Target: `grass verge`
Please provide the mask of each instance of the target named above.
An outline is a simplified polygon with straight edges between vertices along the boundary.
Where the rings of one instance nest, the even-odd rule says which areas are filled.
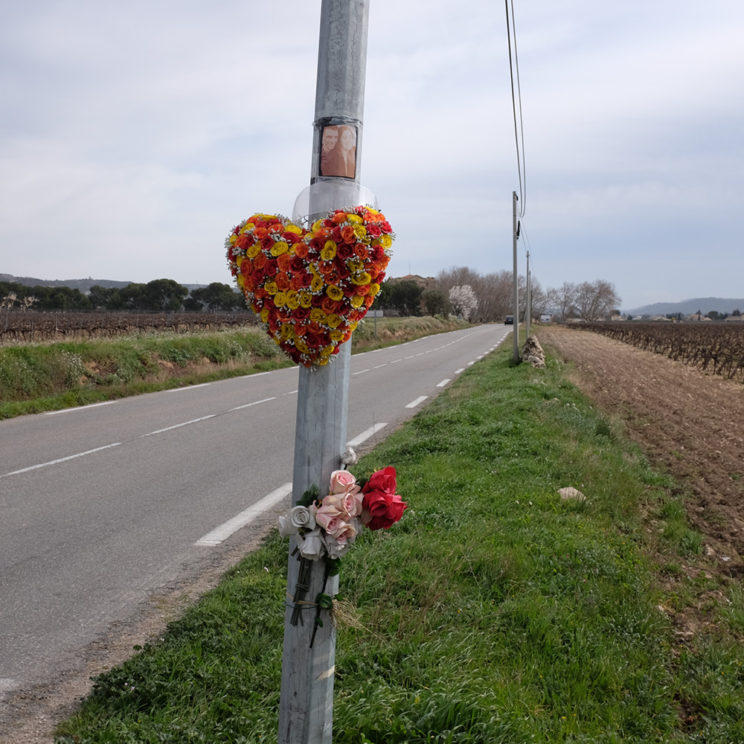
[[[411,507],[390,532],[364,533],[342,565],[340,580],[345,622],[338,630],[334,724],[335,744],[488,744],[534,742],[744,742],[742,618],[743,595],[732,592],[714,630],[680,641],[664,606],[684,602],[684,591],[669,597],[664,566],[698,561],[699,541],[690,538],[672,481],[657,472],[564,378],[562,368],[550,359],[546,370],[512,365],[506,349],[474,365],[449,389],[354,468],[359,475],[392,463],[398,470],[399,490]],[[58,744],[113,742],[271,742],[276,741],[288,545],[273,530],[261,548],[228,573],[222,583],[170,627],[163,640],[143,648],[125,664],[99,677],[79,713],[59,727]],[[565,485],[580,488],[586,500],[561,500],[556,491]]]
[[[7,346],[0,347],[0,419],[87,404],[138,394],[254,373],[293,365],[260,328],[247,325],[242,331],[236,331],[145,334],[120,338]],[[370,319],[358,328],[354,336],[353,351],[357,353],[439,332],[450,331],[464,326],[462,322],[429,317]]]

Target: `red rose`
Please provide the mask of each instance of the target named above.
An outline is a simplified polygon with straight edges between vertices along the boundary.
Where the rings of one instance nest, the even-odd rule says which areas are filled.
[[[396,492],[396,472],[394,467],[389,466],[372,474],[362,490],[363,494],[363,507],[362,520],[370,530],[387,529],[400,520],[407,505]]]

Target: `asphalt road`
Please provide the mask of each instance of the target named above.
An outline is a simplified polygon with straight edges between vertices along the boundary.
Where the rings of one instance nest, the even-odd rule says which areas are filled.
[[[133,611],[155,591],[202,568],[211,551],[240,540],[257,516],[284,512],[289,503],[298,376],[297,367],[58,412],[0,421],[0,697],[47,681],[80,663],[80,651]],[[429,337],[395,347],[352,356],[347,439],[361,449],[368,448],[422,408],[463,371],[501,343],[512,328],[490,325]]]

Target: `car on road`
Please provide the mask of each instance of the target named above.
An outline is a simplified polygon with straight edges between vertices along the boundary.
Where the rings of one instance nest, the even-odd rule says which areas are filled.
[[[507,315],[506,317],[505,315],[504,325],[508,325],[512,324],[513,326],[514,320],[513,315]]]

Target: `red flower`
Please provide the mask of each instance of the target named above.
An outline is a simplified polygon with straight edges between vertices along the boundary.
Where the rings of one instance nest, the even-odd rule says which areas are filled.
[[[387,529],[400,520],[407,505],[395,491],[397,487],[396,480],[396,472],[394,467],[389,466],[372,474],[362,489],[363,495],[363,507],[362,520],[370,530]]]

